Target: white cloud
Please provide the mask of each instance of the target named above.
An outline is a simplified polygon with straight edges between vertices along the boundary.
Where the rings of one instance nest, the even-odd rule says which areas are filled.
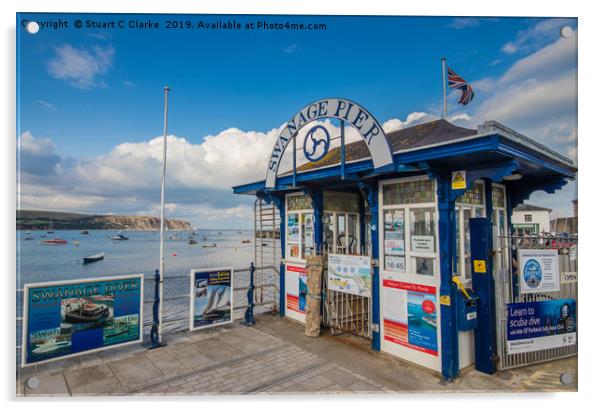
[[[454,18],[448,27],[456,29],[461,29],[469,27],[475,27],[480,25],[479,21],[477,18],[469,17],[457,17],[459,18]]]
[[[300,51],[300,49],[298,45],[296,44],[292,44],[288,46],[282,51],[286,54],[292,55]]]
[[[55,146],[51,139],[47,138],[37,138],[32,135],[28,130],[20,136],[19,141],[19,146],[22,153],[27,153],[38,156],[46,155],[55,151]]]
[[[383,123],[383,128],[387,133],[390,132],[427,122],[437,119],[435,115],[424,112],[413,112],[408,114],[405,121],[396,118],[388,120]]]
[[[501,51],[507,54],[514,54],[520,51],[527,52],[540,48],[543,43],[547,42],[551,39],[557,39],[560,35],[560,30],[562,26],[574,24],[575,19],[553,18],[548,18],[540,21],[524,30],[518,32],[515,39],[512,41],[505,43],[501,49]]]
[[[102,80],[97,77],[106,73],[112,66],[115,53],[114,47],[110,46],[103,47],[97,46],[89,48],[82,47],[76,48],[68,44],[54,48],[55,55],[47,64],[48,71],[52,77],[63,80],[75,87],[85,89],[104,86],[105,84]]]
[[[40,99],[35,101],[42,107],[49,110],[53,111],[57,111],[57,109],[55,105],[49,102]]]

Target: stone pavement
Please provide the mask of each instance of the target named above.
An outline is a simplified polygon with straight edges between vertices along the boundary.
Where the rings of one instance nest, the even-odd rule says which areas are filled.
[[[577,391],[577,362],[576,357],[504,372],[491,376],[468,369],[455,383],[442,384],[435,373],[402,361],[385,354],[371,351],[369,341],[348,335],[334,337],[326,331],[318,338],[308,338],[303,335],[303,326],[270,314],[257,316],[257,326],[250,328],[236,324],[167,336],[168,346],[149,351],[138,346],[121,348],[23,369],[17,380],[17,394],[23,396],[160,395],[297,394],[318,393],[322,394],[351,393],[481,392],[552,391]],[[573,383],[565,386],[560,383],[559,376],[562,371],[573,375]],[[29,377],[36,377],[40,385],[34,389],[27,388],[25,382]]]

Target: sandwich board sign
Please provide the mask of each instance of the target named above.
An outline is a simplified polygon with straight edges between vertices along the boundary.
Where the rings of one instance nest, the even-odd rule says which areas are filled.
[[[24,297],[22,351],[21,363],[23,367],[134,343],[142,342],[143,302],[143,275],[124,276],[27,284],[24,287]]]
[[[462,170],[464,171],[453,171],[452,174],[452,189],[455,190],[465,189],[467,188],[466,177],[466,171]]]
[[[220,325],[233,322],[233,289],[232,285],[233,271],[232,267],[225,267],[223,268],[214,268],[191,270],[190,325],[189,327],[191,331]]]

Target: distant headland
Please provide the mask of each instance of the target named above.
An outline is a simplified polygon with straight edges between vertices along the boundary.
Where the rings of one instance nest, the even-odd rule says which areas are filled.
[[[16,215],[16,228],[19,230],[79,230],[102,229],[117,229],[143,231],[151,231],[160,229],[160,218],[148,216],[95,215],[37,210],[17,210]],[[165,224],[166,228],[170,230],[192,230],[190,223],[182,220],[166,219]]]

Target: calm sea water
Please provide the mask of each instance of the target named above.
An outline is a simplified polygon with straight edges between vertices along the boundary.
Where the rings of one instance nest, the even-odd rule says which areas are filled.
[[[155,271],[159,266],[159,232],[145,232],[102,230],[90,230],[88,235],[83,235],[78,231],[55,231],[52,235],[45,231],[17,232],[17,315],[22,316],[22,291],[24,284],[30,283],[136,274],[145,274],[145,323],[151,321],[152,299],[154,283],[152,279]],[[199,243],[190,246],[188,242],[189,232],[170,231],[166,232],[164,245],[165,265],[165,298],[188,294],[190,269],[232,266],[234,268],[247,268],[253,259],[253,231],[247,230],[199,230],[194,237]],[[164,311],[166,319],[187,317],[189,305],[187,299],[165,301]],[[105,260],[85,265],[82,262],[83,258],[100,252],[105,252]],[[59,238],[69,241],[67,245],[43,245],[41,240]],[[168,323],[164,330],[171,331],[187,328],[187,322]],[[235,286],[248,286],[248,275],[238,274],[235,278]],[[109,237],[121,233],[130,238],[126,241],[111,241]],[[235,306],[243,300],[244,292],[235,295]],[[17,326],[18,340],[22,336],[19,320]],[[212,248],[205,248],[201,245],[214,243],[218,246]],[[251,240],[251,244],[243,244],[242,240]],[[79,241],[79,246],[74,245],[74,241]],[[34,239],[26,240],[27,236]]]

